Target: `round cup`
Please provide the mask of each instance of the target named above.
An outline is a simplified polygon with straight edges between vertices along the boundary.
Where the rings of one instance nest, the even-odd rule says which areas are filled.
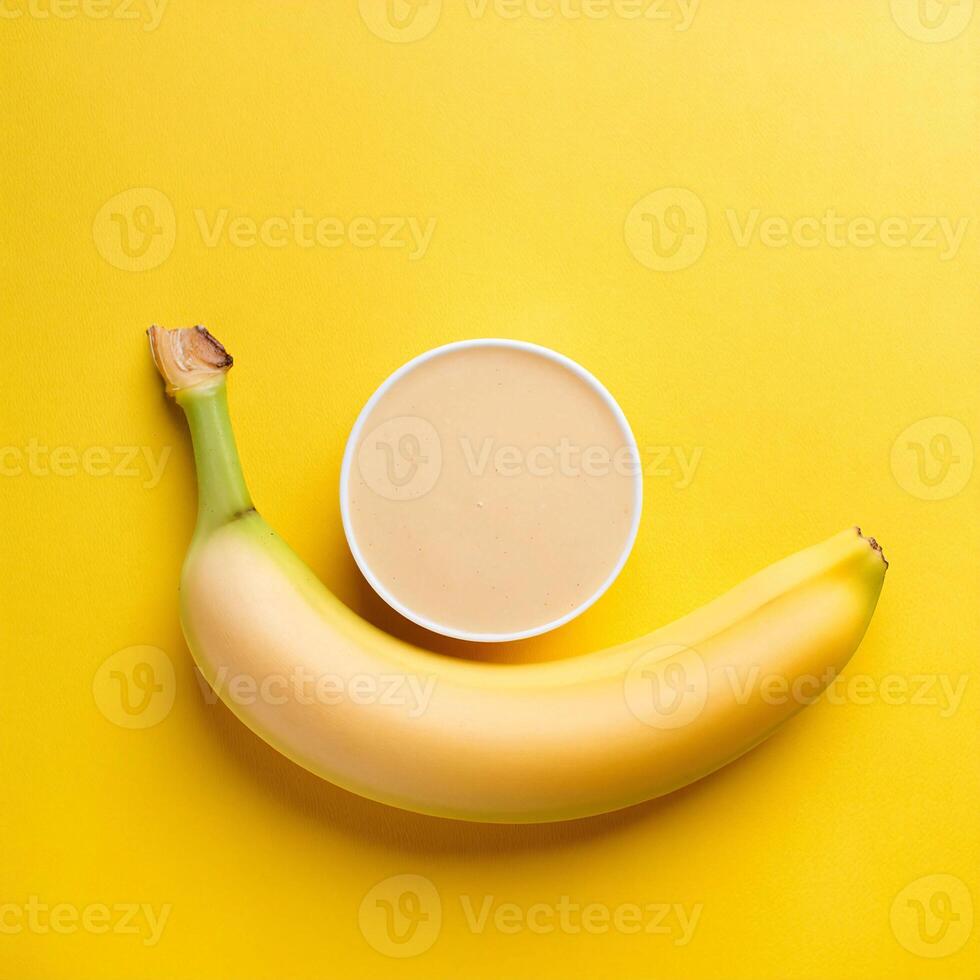
[[[551,631],[574,619],[595,603],[615,581],[630,554],[638,531],[643,501],[643,485],[638,446],[622,409],[598,379],[575,361],[549,348],[528,342],[501,338],[486,338],[454,342],[428,350],[402,365],[379,386],[359,413],[347,441],[340,476],[340,506],[343,525],[348,544],[355,561],[364,577],[382,599],[405,618],[433,632],[449,637],[476,642],[503,642],[522,639]],[[558,363],[585,382],[609,410],[622,437],[622,448],[626,449],[634,462],[630,475],[632,479],[632,515],[622,551],[608,575],[588,597],[552,620],[530,628],[512,631],[480,632],[467,631],[443,624],[409,607],[390,591],[374,572],[358,542],[351,517],[350,482],[352,468],[356,465],[363,430],[378,402],[401,379],[427,361],[456,350],[481,346],[508,348],[532,353]]]

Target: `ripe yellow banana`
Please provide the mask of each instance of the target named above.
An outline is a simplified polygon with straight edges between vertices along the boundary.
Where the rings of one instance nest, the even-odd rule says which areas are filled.
[[[155,363],[187,416],[193,440],[199,485],[199,522],[182,572],[181,609],[184,632],[201,672],[243,722],[282,753],[321,777],[367,797],[406,809],[460,819],[496,822],[535,822],[567,819],[610,811],[665,794],[704,776],[752,748],[823,689],[856,650],[874,610],[887,566],[878,544],[855,527],[768,567],[702,608],[638,640],[573,659],[529,665],[499,665],[453,660],[407,645],[364,622],[332,595],[254,510],[241,471],[227,410],[225,376],[232,358],[202,327],[167,331],[154,326],[149,332]]]

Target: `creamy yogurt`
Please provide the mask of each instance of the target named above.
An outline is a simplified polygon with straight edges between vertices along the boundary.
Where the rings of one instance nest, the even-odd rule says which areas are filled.
[[[349,438],[341,474],[341,508],[348,541],[359,567],[376,591],[402,615],[436,632],[471,640],[498,641],[530,636],[557,627],[582,612],[608,588],[626,560],[636,534],[643,499],[637,448],[625,416],[603,386],[578,364],[548,349],[517,341],[481,340],[452,344],[427,352],[400,368],[375,393],[361,413]]]

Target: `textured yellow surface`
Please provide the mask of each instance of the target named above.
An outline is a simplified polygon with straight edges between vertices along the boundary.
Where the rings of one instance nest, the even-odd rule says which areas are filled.
[[[0,977],[11,978],[627,977],[632,978],[974,978],[980,975],[978,771],[978,475],[972,472],[978,419],[976,158],[980,101],[980,21],[970,0],[858,4],[663,0],[473,0],[305,3],[6,0],[0,5],[2,330],[3,706],[0,716]],[[577,824],[524,828],[459,825],[388,810],[317,782],[259,742],[199,688],[177,623],[177,576],[195,512],[193,478],[183,419],[164,399],[141,332],[150,324],[207,323],[236,355],[230,398],[256,504],[342,599],[384,627],[452,654],[504,658],[562,657],[633,636],[692,608],[766,563],[856,522],[881,539],[892,564],[876,617],[842,684],[742,761],[666,800]],[[561,349],[596,373],[621,403],[647,456],[646,503],[638,544],[620,580],[596,606],[562,631],[508,648],[468,650],[397,621],[358,578],[342,537],[336,490],[344,439],[362,403],[391,369],[432,345],[482,334],[519,337]]]

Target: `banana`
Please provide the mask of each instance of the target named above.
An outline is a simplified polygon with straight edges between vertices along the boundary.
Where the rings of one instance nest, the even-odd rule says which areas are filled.
[[[764,569],[695,612],[634,641],[565,661],[518,665],[476,663],[434,655],[391,637],[359,618],[326,589],[255,511],[245,484],[228,415],[225,377],[233,359],[205,329],[149,330],[153,359],[190,423],[199,485],[198,521],[180,580],[183,631],[201,673],[241,721],[287,757],[316,774],[357,794],[408,810],[463,820],[524,823],[563,820],[615,810],[671,792],[716,770],[751,749],[823,690],[856,650],[872,617],[888,565],[877,543],[854,527]]]

